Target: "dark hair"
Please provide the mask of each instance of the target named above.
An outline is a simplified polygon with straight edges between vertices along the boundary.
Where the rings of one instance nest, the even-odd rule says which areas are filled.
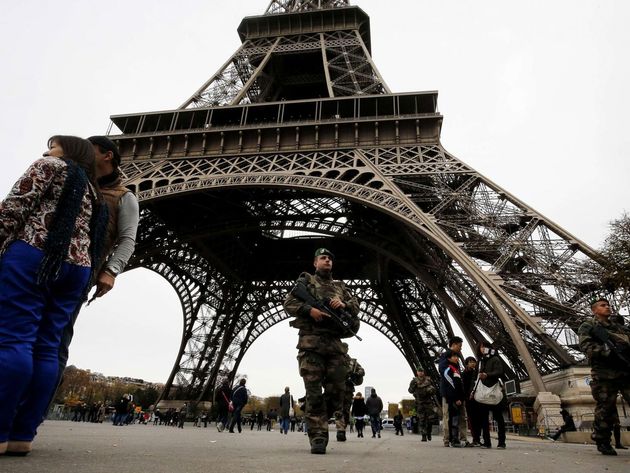
[[[50,147],[52,142],[56,142],[63,150],[63,158],[71,160],[78,164],[85,172],[91,184],[98,190],[96,174],[96,168],[95,153],[92,144],[87,140],[75,136],[63,135],[55,135],[48,139],[48,147]]]
[[[449,347],[453,345],[454,344],[458,344],[463,343],[463,339],[462,338],[458,336],[453,336],[455,337],[450,338],[448,344]]]
[[[246,378],[245,380],[244,378],[240,380],[239,383],[240,386],[244,386],[246,383]]]
[[[467,364],[471,361],[475,361],[475,362],[477,361],[475,357],[470,356],[465,359],[465,364]]]
[[[445,357],[447,360],[454,356],[459,356],[458,353],[453,350],[449,349],[447,349],[445,353]]]
[[[490,355],[495,355],[496,351],[492,343],[484,340],[481,340],[478,345],[477,348],[477,352],[480,357],[482,357],[485,355],[481,352],[481,348],[484,347],[490,349]]]
[[[94,145],[97,146],[100,152],[104,154],[108,152],[112,152],[113,157],[112,162],[114,169],[118,169],[120,165],[121,161],[121,157],[118,148],[112,140],[105,136],[92,136],[87,139]]]

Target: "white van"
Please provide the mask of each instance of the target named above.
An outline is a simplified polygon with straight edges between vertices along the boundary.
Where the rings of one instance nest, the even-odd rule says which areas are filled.
[[[382,420],[382,428],[385,429],[394,429],[394,420],[390,418],[386,418]]]

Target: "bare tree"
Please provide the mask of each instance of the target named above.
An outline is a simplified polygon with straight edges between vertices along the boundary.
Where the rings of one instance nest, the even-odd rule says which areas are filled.
[[[611,293],[619,294],[616,300],[619,309],[625,308],[627,311],[630,307],[630,214],[624,212],[619,219],[613,220],[610,224],[610,232],[604,243],[601,252],[603,257],[600,275],[603,287]]]

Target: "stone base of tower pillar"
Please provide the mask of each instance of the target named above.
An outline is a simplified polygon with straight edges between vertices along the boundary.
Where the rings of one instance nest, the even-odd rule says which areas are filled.
[[[528,380],[521,383],[521,393],[535,397],[534,409],[537,415],[537,424],[539,428],[544,428],[545,432],[554,432],[564,423],[560,414],[560,408],[567,409],[573,417],[577,428],[586,431],[590,431],[594,417],[595,403],[590,391],[590,368],[586,366],[573,366],[561,371],[542,377],[548,391],[536,393]],[[624,418],[623,411],[620,405],[620,418]]]
[[[539,392],[534,403],[534,409],[537,415],[537,424],[539,431],[547,433],[557,431],[563,424],[563,419],[560,413],[562,402],[560,396],[557,395],[550,392]]]

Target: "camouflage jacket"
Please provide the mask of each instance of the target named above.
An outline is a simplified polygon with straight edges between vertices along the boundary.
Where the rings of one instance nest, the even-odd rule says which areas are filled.
[[[311,306],[295,297],[289,293],[284,302],[284,308],[289,315],[296,318],[289,323],[293,327],[299,329],[300,341],[297,348],[303,350],[328,351],[335,353],[343,353],[347,352],[341,346],[340,338],[346,338],[353,335],[347,333],[343,333],[341,327],[327,318],[320,322],[316,322],[310,315]],[[351,295],[343,282],[324,278],[319,275],[313,275],[306,273],[301,273],[300,278],[305,279],[307,288],[316,299],[333,298],[338,297],[346,306],[345,310],[352,315],[351,327],[355,333],[358,331],[360,323],[358,316],[359,312],[359,303],[355,297]],[[318,346],[323,339],[335,341],[329,348]]]
[[[436,391],[436,390],[432,382],[431,378],[427,376],[421,377],[414,377],[410,383],[408,390],[409,393],[414,395],[414,398],[419,402],[433,402],[433,397]]]
[[[599,378],[612,379],[630,375],[630,365],[620,359],[612,348],[595,335],[595,331],[604,329],[618,350],[625,354],[625,358],[630,358],[630,330],[623,326],[613,323],[600,321],[596,318],[592,318],[581,325],[578,331],[580,348],[587,356],[592,369],[593,375],[597,375]]]

